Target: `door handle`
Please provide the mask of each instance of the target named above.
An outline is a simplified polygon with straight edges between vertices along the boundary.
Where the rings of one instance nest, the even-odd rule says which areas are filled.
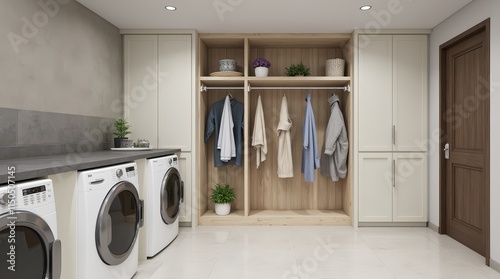
[[[395,161],[393,158],[392,165],[392,172],[393,174],[392,179],[393,177],[392,182],[392,186],[395,188],[396,187],[395,183],[396,184],[395,180],[396,180],[395,178],[396,174]]]
[[[444,149],[444,155],[446,160],[449,160],[450,156],[450,144],[448,143],[446,143]]]
[[[394,124],[392,127],[392,142],[394,146],[396,143],[396,128]]]

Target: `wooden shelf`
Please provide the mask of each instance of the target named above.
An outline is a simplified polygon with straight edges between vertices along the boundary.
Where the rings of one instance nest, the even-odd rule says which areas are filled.
[[[208,86],[231,86],[231,87],[235,86],[239,86],[243,87],[245,78],[243,77],[220,77],[202,76],[204,77],[200,77],[200,82],[205,85]]]
[[[249,84],[254,87],[259,87],[257,86],[266,87],[278,86],[295,87],[330,87],[345,86],[351,83],[351,77],[299,77],[277,76],[271,76],[269,77],[248,77]]]
[[[243,210],[237,210],[226,216],[217,216],[213,210],[209,210],[200,217],[199,224],[202,225],[261,225],[268,226],[277,225],[281,226],[285,225],[296,226],[315,226],[319,225],[332,226],[351,226],[351,219],[343,210],[251,210],[249,216],[245,218]]]
[[[299,77],[277,76],[273,76],[269,77],[200,77],[200,82],[207,86],[243,86],[246,78],[252,87],[324,87],[340,87],[349,85],[351,81],[351,77]]]

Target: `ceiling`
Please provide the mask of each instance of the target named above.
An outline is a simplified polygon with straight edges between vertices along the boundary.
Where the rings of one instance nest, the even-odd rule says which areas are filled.
[[[473,0],[314,0],[306,1],[292,0],[76,0],[120,29],[194,29],[202,33],[342,33],[351,32],[355,29],[431,29]],[[373,6],[372,10],[364,12],[359,9],[364,3]],[[172,5],[177,7],[177,11],[171,12],[165,9],[165,5]]]

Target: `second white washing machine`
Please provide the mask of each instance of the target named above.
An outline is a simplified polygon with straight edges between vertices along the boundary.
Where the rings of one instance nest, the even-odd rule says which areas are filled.
[[[147,232],[147,257],[153,257],[166,247],[177,237],[179,229],[179,216],[181,204],[183,200],[183,182],[180,175],[179,168],[179,161],[177,155],[170,155],[170,156],[155,158],[147,160],[146,187],[147,194],[145,224]]]
[[[138,265],[138,237],[139,229],[143,223],[143,201],[139,199],[137,167],[135,163],[130,163],[79,172],[78,176],[77,243],[77,269],[78,279],[131,279],[137,271]]]

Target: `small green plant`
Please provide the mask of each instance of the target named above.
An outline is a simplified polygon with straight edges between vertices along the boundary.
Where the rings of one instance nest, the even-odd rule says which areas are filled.
[[[123,117],[118,119],[114,122],[115,131],[116,130],[113,134],[116,138],[126,138],[127,135],[132,133],[129,130],[130,126],[126,120]]]
[[[210,197],[211,201],[217,204],[221,204],[230,203],[235,200],[236,197],[234,193],[234,189],[232,188],[227,184],[218,184],[220,183],[216,184],[214,190],[213,188]]]
[[[305,76],[309,76],[311,75],[310,70],[310,68],[305,66],[301,61],[299,64],[293,64],[289,67],[284,69],[287,76],[298,76],[302,75]]]

